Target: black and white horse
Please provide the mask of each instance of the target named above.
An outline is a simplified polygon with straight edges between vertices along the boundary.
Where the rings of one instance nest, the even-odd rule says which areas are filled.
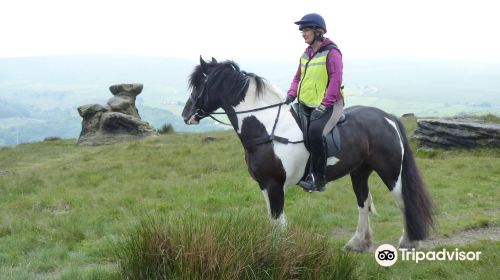
[[[229,61],[219,63],[214,58],[209,63],[200,58],[200,64],[194,70],[190,77],[191,96],[185,105],[182,115],[187,124],[198,124],[201,118],[210,115],[219,108],[223,109],[244,147],[246,161],[250,174],[258,183],[264,195],[271,220],[286,226],[286,218],[284,213],[285,187],[296,185],[306,172],[309,153],[302,141],[303,135],[291,112],[291,106],[284,104],[285,95],[259,76],[241,71],[236,63]],[[357,199],[359,214],[357,230],[345,247],[357,251],[368,251],[372,248],[371,231],[368,214],[373,208],[372,196],[369,191],[368,179],[373,170],[378,174],[394,197],[401,210],[404,221],[404,230],[398,246],[409,248],[419,247],[420,240],[425,239],[433,222],[431,201],[420,176],[403,126],[397,118],[376,108],[361,106],[355,106],[345,109],[347,122],[339,127],[341,138],[341,151],[338,158],[329,158],[326,173],[327,180],[331,181],[350,174],[353,188]]]

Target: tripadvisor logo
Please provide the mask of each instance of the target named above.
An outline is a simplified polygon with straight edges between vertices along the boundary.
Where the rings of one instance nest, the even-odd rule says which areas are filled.
[[[482,252],[478,251],[461,251],[457,248],[451,251],[444,249],[437,251],[418,251],[414,249],[409,249],[403,248],[397,249],[393,246],[389,244],[382,244],[375,250],[375,259],[379,265],[386,267],[392,266],[398,259],[402,261],[413,261],[417,263],[424,260],[431,261],[478,261]]]
[[[398,253],[395,247],[389,244],[382,244],[376,249],[375,254],[375,259],[379,265],[386,267],[391,266],[397,261],[398,257]]]

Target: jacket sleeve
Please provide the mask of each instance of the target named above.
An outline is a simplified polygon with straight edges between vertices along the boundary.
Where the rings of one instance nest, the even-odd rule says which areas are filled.
[[[322,101],[322,104],[327,107],[331,105],[342,98],[341,95],[340,90],[342,82],[343,71],[343,67],[342,56],[338,50],[332,49],[329,53],[327,59],[327,69],[329,77],[329,82],[328,86],[326,90],[325,96]]]
[[[300,81],[301,72],[301,68],[300,63],[299,65],[293,80],[287,93],[289,95],[296,97],[297,95],[298,85]]]

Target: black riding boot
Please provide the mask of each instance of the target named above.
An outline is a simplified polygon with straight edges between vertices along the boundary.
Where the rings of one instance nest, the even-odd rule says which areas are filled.
[[[300,181],[299,184],[305,191],[310,192],[318,191],[316,192],[322,192],[325,190],[326,178],[325,180],[326,157],[322,146],[321,148],[322,151],[316,154],[312,152],[315,149],[311,149],[311,154],[312,172],[306,177],[305,181]]]
[[[322,192],[325,190],[325,186],[326,182],[324,174],[316,173],[312,172],[314,173],[311,173],[307,176],[305,181],[300,181],[299,184],[306,192]]]

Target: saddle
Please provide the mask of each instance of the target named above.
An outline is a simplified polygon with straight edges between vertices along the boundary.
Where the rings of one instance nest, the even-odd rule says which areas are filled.
[[[345,114],[342,114],[339,120],[332,130],[324,138],[326,151],[327,153],[327,158],[332,157],[338,157],[341,149],[341,143],[340,134],[338,126],[344,124],[347,120]],[[292,106],[292,114],[303,133],[304,137],[304,142],[307,149],[309,150],[309,146],[307,134],[307,130],[309,123],[309,119],[306,115],[299,111],[299,104],[295,102]]]

